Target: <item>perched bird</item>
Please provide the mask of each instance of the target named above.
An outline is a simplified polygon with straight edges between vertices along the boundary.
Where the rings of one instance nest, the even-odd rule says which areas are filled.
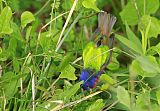
[[[79,79],[81,82],[83,79],[84,83],[80,86],[85,90],[88,90],[89,88],[93,88],[97,85],[99,78],[101,74],[99,71],[98,73],[93,75],[91,74],[90,73],[89,69],[84,70],[86,69],[82,70],[82,72]]]
[[[104,72],[104,68],[108,65],[111,59],[112,55],[112,51],[114,39],[114,33],[111,33],[111,31],[116,21],[116,17],[112,16],[114,15],[108,14],[106,13],[108,12],[101,11],[98,16],[98,27],[95,31],[92,37],[92,38],[96,38],[94,37],[97,36],[98,33],[100,33],[100,37],[97,43],[96,44],[98,48],[101,44],[101,42],[105,36],[106,37],[109,38],[109,45],[110,53],[109,57],[107,57],[105,62],[101,67],[101,69],[97,72],[95,73],[88,68],[89,69],[83,69],[80,76],[79,81],[84,81],[82,85],[81,86],[84,90],[88,90],[90,88],[94,88],[97,84],[99,80],[100,75]]]

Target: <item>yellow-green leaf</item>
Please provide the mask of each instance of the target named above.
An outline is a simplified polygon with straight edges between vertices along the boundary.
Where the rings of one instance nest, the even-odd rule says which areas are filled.
[[[74,73],[75,72],[75,68],[73,67],[69,64],[62,70],[62,71],[59,77],[62,78],[66,78],[70,80],[76,80],[77,78]]]
[[[106,46],[101,46],[97,48],[93,42],[92,42],[88,44],[83,51],[83,58],[84,64],[84,68],[88,68],[95,69],[97,71],[99,71],[101,66],[103,65],[105,61],[107,56],[108,56],[109,52],[108,49],[110,49]]]
[[[31,22],[35,21],[35,17],[34,16],[31,12],[27,11],[26,11],[22,13],[21,18],[21,24],[22,28],[25,28],[27,24],[31,23]]]
[[[84,0],[82,3],[82,4],[85,8],[89,8],[93,9],[98,12],[100,11],[99,7],[98,9],[96,5],[96,0]]]
[[[103,103],[103,99],[99,99],[97,100],[86,109],[86,111],[100,111],[103,107],[105,104]]]
[[[120,103],[121,103],[126,106],[126,107],[130,109],[130,98],[129,94],[127,90],[125,90],[125,88],[121,86],[118,86],[117,91],[117,97]]]
[[[10,8],[10,6],[9,8],[8,6],[4,8],[1,13],[0,18],[0,35],[6,34],[10,34],[14,31],[13,30],[10,26],[10,21],[12,16],[12,12]]]

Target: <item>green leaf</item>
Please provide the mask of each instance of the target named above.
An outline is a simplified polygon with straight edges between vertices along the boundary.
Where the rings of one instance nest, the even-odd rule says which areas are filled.
[[[62,70],[62,71],[59,77],[62,78],[66,78],[70,80],[76,80],[77,78],[74,73],[75,72],[75,68],[73,67],[69,64]]]
[[[67,65],[68,67],[69,62],[73,59],[73,54],[71,53],[67,53],[67,54],[63,59],[59,66],[58,67],[58,71],[61,72]]]
[[[130,109],[130,105],[131,107],[130,102],[130,97],[127,90],[125,90],[125,88],[121,86],[118,86],[117,91],[117,97],[120,103],[121,103]]]
[[[96,4],[96,0],[84,0],[82,3],[82,5],[86,8],[90,8],[98,12],[101,10],[97,8]]]
[[[132,61],[130,73],[135,75],[139,75],[143,77],[153,77],[157,74],[148,73],[141,68],[140,64],[137,60],[133,60],[135,61]]]
[[[21,18],[21,24],[22,28],[25,28],[27,24],[31,23],[31,22],[35,21],[34,15],[30,12],[28,11],[26,11],[22,13]]]
[[[109,50],[107,46],[101,46],[97,48],[96,47],[94,43],[92,42],[88,44],[87,45],[83,51],[83,58],[84,64],[84,68],[88,68],[95,69],[97,71],[99,71],[101,66],[103,65],[105,61],[107,56],[108,56],[109,52],[108,50]]]
[[[18,73],[20,69],[20,66],[18,61],[15,57],[13,60],[13,67],[15,72]]]
[[[138,47],[136,43],[131,41],[120,35],[117,35],[116,33],[116,38],[125,45],[129,48],[141,55],[142,54],[142,50]]]
[[[0,52],[0,61],[6,61],[8,59],[9,55],[10,55],[8,51],[4,50],[3,52],[3,49],[1,54]]]
[[[131,2],[128,2],[126,6],[124,8],[120,13],[121,18],[124,24],[125,23],[127,22],[128,25],[136,25],[138,22],[138,15],[134,6]]]
[[[75,96],[75,94],[80,88],[80,84],[81,86],[82,82],[83,81],[79,82],[69,88],[63,92],[61,93],[63,94],[59,94],[59,99],[63,99],[65,101],[69,100],[74,94]]]
[[[157,74],[160,73],[160,68],[157,62],[155,57],[151,56],[140,56],[135,59],[140,63],[140,65],[144,71],[148,72],[149,73],[153,73]]]
[[[159,89],[156,93],[157,100],[159,105],[160,105],[160,91]]]
[[[12,16],[12,12],[10,8],[10,6],[9,8],[8,6],[4,8],[1,13],[0,18],[0,35],[2,36],[4,34],[10,34],[14,31],[13,30],[10,26],[10,21]]]
[[[110,76],[106,74],[102,74],[100,77],[100,80],[106,82],[110,84],[114,84],[115,82]]]
[[[132,72],[131,73],[136,75],[140,75],[144,77],[152,77],[156,76],[159,72],[160,68],[159,70],[159,66],[157,62],[156,61],[155,57],[151,56],[139,56],[141,57],[137,57],[137,59],[132,62],[131,69],[133,70],[131,70]]]
[[[159,0],[135,0],[135,2],[129,1],[127,4],[120,13],[121,18],[124,24],[125,23],[127,22],[128,25],[135,25],[137,24],[139,20],[138,19],[138,15],[141,19],[141,16],[145,15],[149,15],[155,13],[159,7]]]
[[[137,108],[145,109],[143,108],[148,109],[149,109],[150,105],[150,92],[149,91],[145,91],[143,92],[137,96],[136,105]]]
[[[97,101],[95,102],[88,107],[85,111],[99,111],[103,108],[105,104],[103,103],[103,99],[97,99],[99,100],[95,100]]]
[[[17,83],[17,79],[11,79],[16,76],[15,75],[13,72],[8,72],[3,75],[3,80],[7,79],[9,80],[4,83],[2,83],[1,79],[0,82],[1,84],[0,85],[1,87],[0,88],[1,90],[0,91],[0,95],[3,94],[1,91],[5,91],[4,92],[7,99],[11,99],[15,93],[18,89],[17,85],[16,87]]]
[[[158,35],[159,33],[160,35],[160,23],[158,19],[157,18],[146,15],[144,15],[141,19],[139,25],[138,23],[138,27],[143,31],[146,32],[147,30],[148,23],[151,21],[149,30],[148,35],[148,37],[156,37],[157,39]]]
[[[142,47],[141,42],[138,38],[129,27],[127,23],[126,24],[126,30],[128,39],[133,42],[136,43],[138,48],[142,49]]]
[[[159,0],[144,0],[146,1],[142,0],[136,0],[136,5],[137,3],[138,10],[141,16],[146,15],[154,14],[158,9],[159,7]]]

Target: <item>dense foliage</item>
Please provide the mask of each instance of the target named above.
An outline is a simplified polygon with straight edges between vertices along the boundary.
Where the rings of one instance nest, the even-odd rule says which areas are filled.
[[[106,111],[119,111],[123,110],[128,111],[160,111],[160,35],[160,9],[159,0],[0,0],[0,111],[27,111],[25,110],[50,111]],[[105,61],[109,54],[109,50],[107,41],[107,37],[103,41],[101,46],[97,48],[95,45],[99,38],[99,34],[91,43],[91,37],[98,26],[98,20],[97,16],[101,9],[116,16],[117,20],[113,28],[112,32],[115,33],[115,40],[111,62],[109,64],[105,69],[105,73],[100,76],[98,84],[94,89],[84,90],[80,87],[83,82],[78,80],[83,69],[92,69],[93,72],[97,72]]]

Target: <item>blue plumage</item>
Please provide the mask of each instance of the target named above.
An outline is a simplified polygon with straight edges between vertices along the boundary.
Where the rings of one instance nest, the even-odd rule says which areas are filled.
[[[109,39],[109,49],[112,49],[113,48],[114,34],[115,33],[111,33],[113,27],[116,21],[116,17],[115,17],[112,15],[106,12],[102,11],[101,11],[98,16],[98,27],[95,32],[94,31],[93,37],[97,35],[97,33],[100,33],[100,38],[97,43],[97,47],[99,47],[101,44],[101,42],[104,36],[108,37]],[[110,50],[110,54],[108,58],[107,57],[105,62],[101,67],[99,72],[94,74],[92,71],[91,73],[89,69],[86,69],[82,70],[79,80],[84,82],[81,87],[85,90],[88,90],[90,88],[94,88],[97,84],[100,76],[103,72],[103,71],[107,66],[109,63],[111,59],[112,55],[112,50]]]
[[[88,70],[82,70],[79,80],[81,81],[85,81],[84,82],[81,87],[85,90],[88,90],[89,88],[93,88],[97,85],[100,75],[100,73],[98,73],[94,75],[90,74]]]

